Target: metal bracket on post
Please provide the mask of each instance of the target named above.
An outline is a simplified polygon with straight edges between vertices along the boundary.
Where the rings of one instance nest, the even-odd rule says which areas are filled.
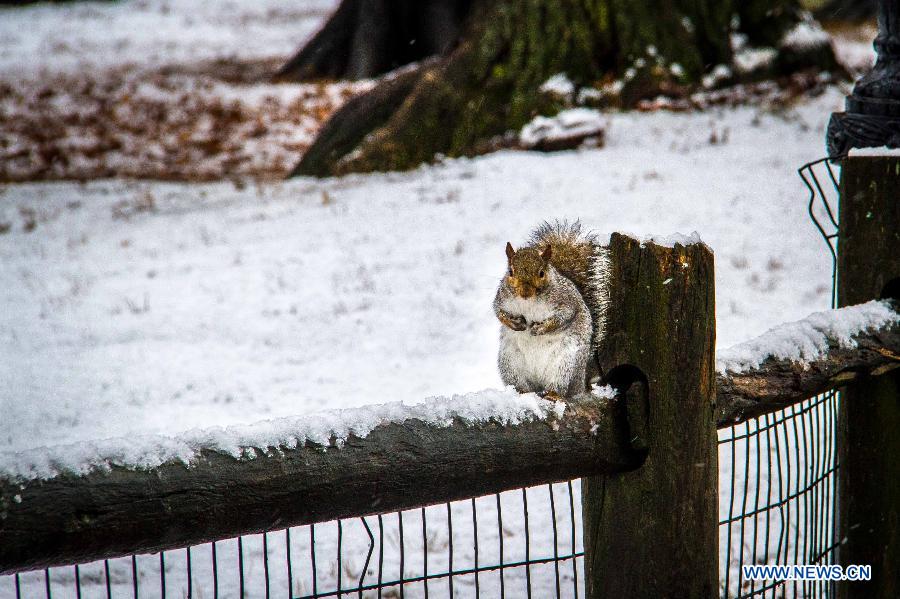
[[[828,126],[827,139],[828,154],[832,157],[844,156],[853,148],[881,147],[900,148],[900,0],[878,0],[878,19],[879,33],[874,42],[878,57],[874,68],[857,82],[851,95],[846,98],[846,111],[833,113]]]

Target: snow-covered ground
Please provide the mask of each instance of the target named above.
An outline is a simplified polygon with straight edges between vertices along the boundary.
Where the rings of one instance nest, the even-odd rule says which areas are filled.
[[[125,64],[152,66],[236,57],[246,60],[289,56],[310,35],[337,4],[336,0],[305,0],[298,2],[283,0],[257,0],[248,3],[235,0],[218,0],[203,2],[181,2],[170,0],[131,0],[119,2],[82,2],[58,4],[44,3],[24,8],[2,8],[0,14],[0,72],[70,72],[77,69],[119,67]]]
[[[2,288],[0,330],[5,347],[3,410],[7,417],[0,448],[16,450],[37,445],[228,424],[304,413],[316,409],[466,392],[500,385],[496,370],[497,326],[489,305],[504,267],[503,244],[519,242],[544,218],[580,218],[596,231],[699,232],[716,253],[718,340],[722,347],[750,338],[777,324],[829,306],[831,260],[806,214],[806,194],[795,167],[822,154],[822,132],[828,112],[840,104],[840,93],[833,91],[784,115],[744,109],[702,114],[611,114],[606,148],[549,155],[511,152],[424,168],[410,173],[298,181],[241,189],[228,184],[194,185],[106,182],[6,186],[0,216],[11,229],[0,238]]]
[[[0,181],[83,180],[112,177],[188,181],[281,179],[295,165],[327,117],[351,95],[367,88],[370,82],[332,84],[272,85],[269,78],[319,25],[334,3],[329,0],[295,3],[279,0],[245,3],[222,0],[198,3],[149,0],[128,2],[80,2],[0,10]]]
[[[187,184],[109,180],[84,183],[33,183],[0,186],[0,452],[32,451],[42,446],[142,435],[176,435],[191,428],[234,425],[392,400],[408,402],[501,386],[495,365],[498,325],[489,306],[505,263],[504,242],[519,243],[543,218],[578,218],[598,232],[698,233],[716,253],[718,344],[723,348],[830,305],[831,260],[806,212],[807,192],[795,170],[824,153],[824,128],[830,111],[841,109],[844,90],[830,86],[824,94],[791,106],[608,115],[604,147],[549,154],[507,151],[475,159],[455,160],[411,172],[242,186],[229,183]],[[288,56],[334,2],[187,3],[145,2],[48,5],[0,11],[0,72],[5,74],[168,63],[197,58]],[[546,552],[551,526],[547,489],[532,491],[532,550]],[[521,497],[506,495],[506,559],[524,556]],[[261,537],[247,540],[248,586],[261,595]],[[454,510],[456,559],[472,560],[471,533],[460,532],[457,521],[472,522],[464,504]],[[446,520],[429,511],[429,551],[447,557]],[[113,562],[116,592],[131,593],[131,563]],[[481,521],[484,563],[494,558],[497,531]],[[54,571],[54,597],[71,593],[72,569]],[[554,486],[559,522],[569,519],[567,487]],[[105,593],[99,566],[88,572],[88,597]],[[158,558],[140,558],[151,597]],[[43,575],[25,576],[26,597],[43,593]],[[271,572],[274,588],[287,588],[283,560]],[[234,567],[222,574],[223,596],[234,596]],[[235,542],[221,544],[219,558],[236,563]],[[294,570],[296,592],[310,592],[309,576]],[[184,551],[167,553],[167,568],[183,567]],[[270,554],[284,555],[283,535],[270,539]],[[184,575],[173,573],[169,591],[182,595]],[[16,596],[10,579],[0,579],[0,598]],[[293,541],[299,564],[308,550],[308,538]],[[350,570],[358,574],[366,555],[361,542]],[[326,527],[316,547],[330,547],[336,536]],[[507,574],[519,584],[525,573],[520,569]],[[197,566],[208,572],[207,548]],[[572,585],[568,564],[561,576]]]

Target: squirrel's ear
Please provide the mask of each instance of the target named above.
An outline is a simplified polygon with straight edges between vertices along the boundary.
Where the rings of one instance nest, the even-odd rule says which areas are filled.
[[[515,251],[512,246],[510,242],[507,242],[506,247],[505,249],[508,260],[512,259],[515,253]]]
[[[544,261],[549,262],[551,258],[552,254],[552,247],[549,243],[541,253],[541,256]]]

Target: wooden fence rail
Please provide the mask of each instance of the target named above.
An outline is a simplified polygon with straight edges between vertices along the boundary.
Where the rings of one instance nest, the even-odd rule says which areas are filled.
[[[280,454],[241,459],[207,449],[190,468],[177,461],[144,471],[117,468],[84,476],[64,475],[26,483],[0,480],[0,574],[137,553],[153,552],[285,527],[400,510],[498,492],[512,488],[555,482],[590,474],[611,474],[636,468],[641,460],[621,441],[624,434],[605,401],[572,403],[562,416],[510,425],[496,423],[472,424],[459,420],[446,428],[414,420],[377,426],[365,439],[352,436],[340,447],[325,448],[309,442],[298,449],[281,448]]]
[[[768,359],[757,369],[735,374],[717,376],[717,426],[721,428],[779,410],[818,395],[866,378],[885,374],[900,367],[900,323],[867,332],[855,336],[856,347],[844,347],[832,341],[828,350],[819,358],[804,364],[784,360]],[[900,303],[893,301],[892,308],[900,313]]]

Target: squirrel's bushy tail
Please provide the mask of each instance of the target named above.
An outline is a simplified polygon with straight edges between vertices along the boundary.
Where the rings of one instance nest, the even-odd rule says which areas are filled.
[[[608,248],[597,243],[594,245],[590,268],[589,298],[586,302],[592,314],[594,334],[592,339],[594,350],[605,334],[607,315],[610,297],[610,287],[611,265]]]
[[[529,246],[542,248],[549,244],[552,248],[552,256],[550,261],[554,268],[573,282],[581,293],[591,313],[593,324],[593,343],[595,347],[605,332],[606,318],[609,301],[610,260],[607,248],[600,244],[595,234],[584,230],[580,222],[558,221],[546,221],[539,225],[532,233],[529,240]]]
[[[592,233],[584,231],[581,223],[577,220],[571,223],[567,220],[556,220],[554,221],[545,221],[538,226],[532,233],[529,240],[530,245],[536,245],[549,243],[554,244],[562,244],[575,246],[581,244],[595,244],[596,240],[596,236]]]

